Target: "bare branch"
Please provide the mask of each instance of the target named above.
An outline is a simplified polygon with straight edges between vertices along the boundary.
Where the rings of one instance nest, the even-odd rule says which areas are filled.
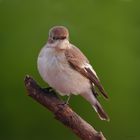
[[[54,91],[50,91],[46,89],[47,90],[42,89],[36,82],[36,81],[31,78],[30,76],[26,76],[25,79],[25,85],[28,92],[28,95],[41,104],[48,109],[53,113],[54,113],[56,119],[58,120],[73,131],[73,132],[83,140],[106,140],[102,133],[101,132],[97,132],[93,127],[84,120],[77,114],[67,105],[64,105],[64,102],[58,98],[58,97]]]

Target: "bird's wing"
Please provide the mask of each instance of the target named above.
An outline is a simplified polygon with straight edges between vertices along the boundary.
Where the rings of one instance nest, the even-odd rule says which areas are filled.
[[[71,47],[65,51],[65,55],[67,60],[72,67],[72,68],[76,70],[91,81],[99,90],[103,95],[106,98],[108,98],[108,96],[103,87],[96,73],[93,69],[91,65],[90,65],[88,60],[85,56],[79,49],[72,45],[71,46]]]

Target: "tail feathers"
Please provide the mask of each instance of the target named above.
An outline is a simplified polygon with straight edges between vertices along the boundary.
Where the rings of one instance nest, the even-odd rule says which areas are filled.
[[[93,105],[93,107],[97,113],[100,119],[103,120],[110,121],[110,120],[107,114],[103,109],[99,102],[97,102],[97,103]]]
[[[104,120],[109,121],[109,118],[107,114],[103,109],[96,97],[93,95],[92,91],[91,91],[81,94],[86,100],[90,102],[93,108],[94,108],[98,115],[101,120]]]

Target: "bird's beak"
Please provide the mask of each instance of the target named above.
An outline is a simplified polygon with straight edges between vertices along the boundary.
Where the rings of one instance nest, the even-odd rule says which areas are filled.
[[[59,40],[59,45],[57,47],[62,50],[67,48],[68,44],[69,46],[69,42],[66,38],[65,40]]]

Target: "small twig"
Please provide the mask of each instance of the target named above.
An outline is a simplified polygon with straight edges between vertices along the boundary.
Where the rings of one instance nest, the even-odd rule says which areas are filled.
[[[59,99],[54,91],[50,91],[46,89],[47,90],[42,89],[36,82],[36,81],[31,78],[30,76],[26,76],[25,79],[25,85],[28,92],[28,95],[44,106],[48,109],[53,113],[54,113],[56,119],[58,120],[73,131],[73,132],[83,140],[106,140],[102,133],[103,132],[98,132],[89,124],[84,120],[77,114],[67,105],[64,105],[64,102]]]

